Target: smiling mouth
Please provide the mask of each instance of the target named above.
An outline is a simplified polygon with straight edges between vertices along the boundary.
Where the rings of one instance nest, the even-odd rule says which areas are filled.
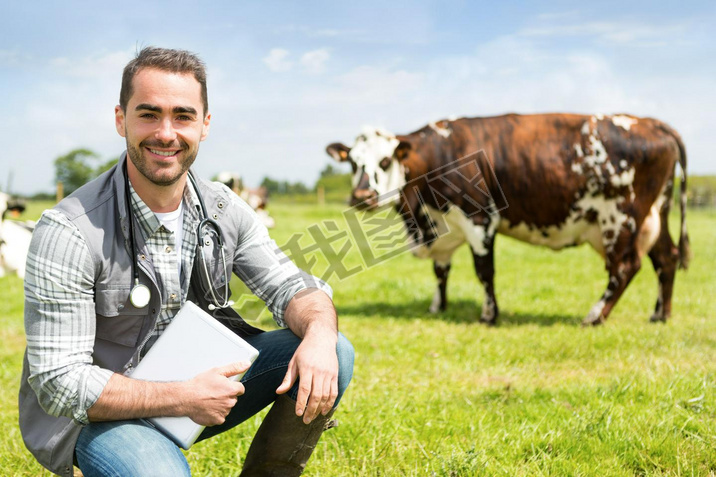
[[[156,155],[162,156],[165,157],[170,157],[174,156],[180,152],[181,151],[166,151],[158,150],[150,148],[147,147],[147,150]]]

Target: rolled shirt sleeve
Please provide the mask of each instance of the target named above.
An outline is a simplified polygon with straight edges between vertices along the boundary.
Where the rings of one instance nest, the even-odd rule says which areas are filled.
[[[25,310],[24,314],[29,368],[29,383],[37,395],[40,404],[49,415],[70,417],[83,424],[88,424],[87,410],[96,402],[113,372],[91,364],[95,338],[96,320],[94,301],[94,263],[84,239],[75,226],[61,212],[50,210],[44,213],[35,229],[28,254],[25,284]]]
[[[270,237],[268,231],[251,207],[233,193],[232,204],[239,209],[239,238],[234,257],[234,272],[254,294],[264,301],[278,326],[285,328],[284,313],[291,299],[300,291],[310,288],[320,289],[332,298],[332,289],[326,282],[298,268]]]

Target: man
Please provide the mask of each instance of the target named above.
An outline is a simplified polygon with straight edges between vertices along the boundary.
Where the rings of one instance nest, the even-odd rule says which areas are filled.
[[[353,351],[349,342],[337,331],[337,320],[328,285],[298,270],[278,249],[251,209],[224,186],[199,180],[196,188],[187,178],[201,142],[208,136],[210,123],[204,66],[200,59],[186,51],[145,48],[125,67],[115,119],[117,132],[126,139],[127,151],[114,168],[72,194],[41,217],[31,243],[25,287],[25,320],[27,343],[20,394],[20,425],[25,443],[41,464],[59,475],[73,475],[73,461],[85,475],[154,476],[191,475],[185,456],[168,438],[140,419],[157,416],[187,416],[206,427],[199,439],[204,439],[234,427],[273,402],[245,458],[242,475],[299,475],[352,376]],[[236,362],[205,371],[187,382],[149,382],[132,379],[130,373],[188,299],[228,324],[261,353],[252,366]],[[266,303],[280,326],[289,328],[264,333],[244,323],[223,299],[217,303],[209,281],[221,289],[232,270]],[[214,260],[210,277],[202,277],[197,262],[197,227],[203,219],[201,197],[209,216],[220,227],[226,261]],[[246,371],[240,383],[228,379]],[[146,286],[144,297],[131,291]]]

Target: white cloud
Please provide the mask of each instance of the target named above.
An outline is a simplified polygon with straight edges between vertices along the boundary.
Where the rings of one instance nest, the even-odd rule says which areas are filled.
[[[488,116],[509,112],[524,113],[558,111],[589,113],[623,112],[660,118],[681,132],[688,150],[690,173],[714,172],[711,132],[716,104],[713,68],[692,59],[708,57],[710,45],[693,39],[711,38],[704,29],[695,35],[683,30],[698,20],[681,17],[655,24],[642,17],[609,16],[608,22],[572,11],[563,13],[537,15],[524,28],[496,38],[467,36],[459,49],[417,51],[403,47],[410,36],[430,43],[432,35],[411,33],[429,28],[414,24],[407,33],[400,28],[386,37],[349,22],[338,30],[294,27],[299,39],[283,34],[280,42],[290,41],[290,49],[253,46],[261,42],[245,41],[251,57],[261,58],[266,67],[246,68],[245,62],[228,60],[231,54],[218,46],[206,57],[209,67],[209,93],[214,120],[209,140],[202,145],[197,173],[207,178],[221,170],[240,170],[249,184],[256,185],[264,175],[310,183],[329,160],[322,148],[334,141],[352,142],[363,124],[380,126],[397,133],[409,133],[431,121],[452,116]],[[122,68],[134,50],[106,52],[99,43],[93,55],[76,58],[68,47],[51,60],[39,53],[0,49],[0,68],[10,65],[15,79],[0,94],[12,115],[0,116],[0,136],[7,148],[0,162],[0,172],[13,170],[17,191],[52,190],[53,158],[80,145],[97,151],[104,159],[118,155],[125,143],[114,131],[112,107],[116,104]],[[670,48],[639,48],[665,41]],[[386,44],[378,53],[374,42]]]
[[[21,54],[17,51],[5,50],[0,50],[0,66],[7,67],[12,67],[20,64],[23,59]]]
[[[319,38],[327,38],[334,39],[339,37],[346,39],[357,41],[375,41],[374,35],[368,30],[363,28],[342,28],[338,29],[332,28],[317,28],[312,26],[291,24],[287,25],[277,25],[272,29],[272,33],[280,37],[296,34],[312,39]]]
[[[611,45],[652,46],[663,46],[668,44],[681,36],[688,28],[687,23],[680,23],[661,25],[646,24],[629,21],[583,21],[565,16],[552,15],[544,16],[540,18],[547,21],[542,25],[524,28],[516,34],[527,37],[590,37],[600,42]],[[549,23],[553,20],[564,20],[561,22]]]
[[[274,72],[284,72],[288,71],[293,67],[293,63],[287,59],[289,55],[289,51],[284,49],[279,48],[275,48],[269,51],[269,55],[263,58],[263,62],[267,65],[270,70]]]
[[[126,50],[104,53],[82,58],[72,59],[64,57],[58,57],[54,58],[49,61],[50,66],[55,69],[57,73],[71,77],[81,79],[96,78],[101,79],[110,78],[114,79],[120,77],[124,67],[134,56],[134,50]]]
[[[318,74],[325,71],[325,64],[330,57],[329,48],[321,48],[304,53],[300,58],[299,62],[306,72],[313,74]],[[291,70],[295,63],[289,59],[290,53],[287,49],[275,48],[270,50],[269,54],[262,60],[272,72],[286,72]]]
[[[579,16],[579,10],[568,10],[570,11],[551,12],[547,12],[535,15],[537,16],[534,17],[538,20],[543,21],[575,19]]]
[[[29,193],[53,189],[54,168],[51,162],[58,156],[78,147],[86,147],[99,153],[103,160],[117,156],[124,147],[124,140],[118,136],[114,129],[114,108],[119,96],[119,81],[124,65],[133,55],[133,50],[102,52],[89,56],[44,58],[26,62],[25,66],[31,73],[27,75],[26,85],[22,97],[8,97],[16,114],[0,117],[0,126],[6,146],[4,158],[0,159],[0,170],[13,170],[16,192]]]
[[[324,72],[325,68],[325,64],[330,57],[329,49],[325,48],[319,49],[307,52],[302,56],[300,62],[308,73],[317,74]]]
[[[317,37],[335,37],[340,35],[342,31],[335,29],[320,29],[312,32],[311,35]]]
[[[691,69],[670,75],[656,74],[649,68],[625,68],[630,56],[626,54],[615,56],[612,50],[583,44],[563,44],[558,48],[541,38],[520,32],[483,43],[470,54],[443,56],[418,68],[382,68],[363,66],[339,77],[337,91],[327,91],[322,94],[335,93],[334,99],[340,98],[341,111],[334,117],[334,128],[346,129],[349,121],[354,122],[351,133],[342,138],[350,141],[364,123],[380,126],[399,134],[409,133],[432,121],[453,116],[489,116],[512,112],[519,113],[567,112],[590,114],[597,113],[628,113],[661,119],[680,131],[686,143],[691,173],[714,172],[710,157],[711,142],[708,125],[713,123],[716,97],[712,93],[715,81]],[[602,41],[627,42],[641,46],[655,39],[657,28],[631,29],[629,35],[613,25],[594,23],[589,31]],[[637,49],[632,55],[641,55],[642,51]],[[581,29],[570,30],[574,35]],[[652,61],[639,56],[646,63]]]
[[[394,71],[388,68],[364,65],[356,68],[338,77],[338,88],[336,92],[348,102],[364,102],[370,105],[382,105],[393,104],[398,98],[403,99],[422,89],[424,84],[424,74],[420,72],[411,72],[403,69]]]

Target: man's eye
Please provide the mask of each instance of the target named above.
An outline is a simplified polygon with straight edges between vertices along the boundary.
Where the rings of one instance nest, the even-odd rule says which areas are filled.
[[[383,171],[386,171],[389,167],[391,163],[391,159],[387,157],[385,157],[380,161],[379,166]]]
[[[156,116],[154,114],[150,113],[143,113],[145,114],[141,114],[140,117],[146,119],[152,119]]]
[[[191,117],[186,115],[182,115],[177,117],[177,120],[182,121],[191,121],[194,119]]]

